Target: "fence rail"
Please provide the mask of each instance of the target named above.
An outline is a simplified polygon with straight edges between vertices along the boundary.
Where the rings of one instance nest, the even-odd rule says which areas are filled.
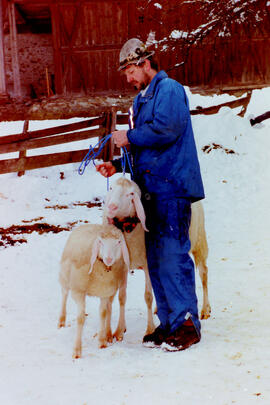
[[[36,156],[27,156],[27,151],[29,150],[68,143],[97,137],[101,139],[108,134],[115,130],[116,125],[123,125],[128,123],[128,114],[117,114],[115,106],[112,109],[101,116],[94,118],[83,120],[83,121],[35,131],[28,131],[28,121],[25,121],[22,133],[4,136],[0,137],[0,154],[15,152],[19,152],[19,158],[0,160],[0,174],[12,172],[18,172],[19,176],[24,174],[25,171],[52,166],[80,162],[88,152],[88,149],[76,150],[65,152],[38,155]],[[206,108],[201,108],[190,111],[191,115],[202,114],[214,114],[218,112],[221,107],[227,106],[233,108],[243,106],[239,115],[243,116],[251,97],[250,91],[247,96],[233,101]],[[112,159],[115,155],[119,155],[119,150],[110,139],[105,145],[98,157],[106,161]],[[99,128],[92,128],[97,126]]]
[[[18,172],[18,175],[23,175],[25,171],[57,165],[61,165],[83,161],[84,156],[88,153],[88,149],[74,150],[66,152],[51,153],[33,156],[27,156],[27,151],[35,149],[58,145],[93,138],[97,138],[101,139],[106,135],[114,130],[116,126],[117,116],[116,112],[113,108],[111,111],[99,117],[85,120],[77,123],[68,124],[34,131],[28,131],[28,121],[25,121],[23,133],[4,136],[0,137],[0,154],[4,154],[14,152],[19,152],[18,158],[0,160],[0,174],[14,172]],[[113,155],[116,151],[112,142],[108,142],[98,157],[105,160],[113,158]],[[120,123],[128,123],[127,115],[121,114]],[[97,126],[99,128],[92,128]]]

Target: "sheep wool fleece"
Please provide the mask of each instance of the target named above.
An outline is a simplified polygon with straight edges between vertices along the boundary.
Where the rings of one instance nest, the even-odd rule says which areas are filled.
[[[161,327],[172,332],[176,329],[191,315],[195,327],[200,331],[200,325],[195,287],[194,265],[189,253],[190,248],[189,229],[191,214],[191,203],[204,198],[204,193],[199,164],[191,122],[188,100],[183,86],[175,80],[169,78],[164,71],[160,71],[153,78],[145,94],[139,93],[133,102],[134,122],[134,128],[127,131],[127,135],[131,145],[131,154],[133,165],[133,180],[138,184],[142,191],[142,202],[144,206],[147,220],[146,249],[150,276],[156,300]]]

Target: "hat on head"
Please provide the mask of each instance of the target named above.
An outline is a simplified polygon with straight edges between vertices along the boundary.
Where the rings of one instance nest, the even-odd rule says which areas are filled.
[[[150,51],[147,47],[143,42],[136,38],[132,38],[127,41],[123,46],[120,52],[119,61],[120,67],[119,65],[118,71],[120,71],[127,67],[128,65],[133,64],[139,65],[141,63],[146,59],[153,55],[156,51]]]

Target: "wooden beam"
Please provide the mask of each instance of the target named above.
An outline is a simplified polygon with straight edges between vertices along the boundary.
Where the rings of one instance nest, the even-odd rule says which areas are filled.
[[[207,115],[216,114],[221,109],[219,108],[226,107],[235,108],[241,106],[247,106],[250,100],[251,96],[251,92],[245,97],[243,97],[239,99],[227,102],[217,105],[209,107],[204,108],[200,107],[195,110],[191,110],[190,113],[192,115],[197,115],[202,114]]]
[[[75,123],[62,125],[60,126],[33,131],[30,131],[25,134],[17,134],[4,136],[0,137],[0,145],[8,144],[14,142],[31,139],[45,137],[67,132],[71,132],[80,129],[88,128],[93,126],[102,125],[104,122],[104,117],[95,118],[86,120]]]
[[[3,1],[1,0],[0,3],[0,97],[4,95],[6,95],[6,72],[5,67],[4,48],[4,41],[3,22]]]
[[[26,135],[28,131],[29,125],[29,121],[27,120],[25,120],[23,128],[23,135]],[[25,148],[21,149],[21,150],[19,154],[19,160],[24,159],[26,156],[26,148]],[[25,174],[25,171],[19,171],[18,174],[19,177]]]
[[[0,154],[16,152],[17,151],[22,151],[40,148],[58,145],[76,141],[79,141],[91,138],[100,137],[104,136],[104,128],[95,129],[79,132],[75,132],[68,134],[50,137],[41,138],[29,140],[25,140],[16,142],[13,142],[9,144],[0,145]]]
[[[110,133],[111,133],[116,130],[117,116],[117,109],[114,107],[112,107],[111,114],[111,120]],[[112,139],[113,138],[110,138],[109,143],[109,149],[108,154],[109,159],[107,160],[112,160],[114,156],[115,145]]]
[[[59,10],[58,5],[54,3],[55,4],[50,4],[50,8],[52,28],[52,32],[53,48],[54,52],[53,53],[54,58],[55,76],[55,88],[56,94],[59,94],[63,93],[63,89],[62,68],[62,57],[60,51],[60,45],[61,41],[60,34],[60,29],[59,25],[60,23],[59,14]]]
[[[255,118],[251,118],[250,121],[251,126],[253,126],[267,119],[270,119],[270,111],[265,112],[264,114],[260,115]]]
[[[11,53],[12,61],[13,79],[14,89],[14,96],[18,98],[22,98],[22,92],[20,76],[20,70],[18,52],[17,29],[16,25],[15,10],[15,6],[13,1],[12,0],[7,3],[7,6],[9,22],[10,34],[9,32],[10,38]]]
[[[30,157],[26,157],[23,159],[16,159],[0,160],[0,174],[15,172],[31,170],[53,166],[57,165],[61,165],[79,162],[83,160],[83,159],[89,151],[89,149],[85,149],[85,150],[57,153],[45,155],[41,155]]]
[[[117,114],[117,124],[120,125],[128,124],[129,122],[129,115],[127,114]]]

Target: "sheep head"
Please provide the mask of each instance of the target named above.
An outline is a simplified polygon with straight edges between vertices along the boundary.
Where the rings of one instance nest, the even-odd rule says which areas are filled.
[[[130,266],[129,255],[125,240],[121,232],[116,228],[112,225],[108,225],[96,238],[93,245],[92,249],[92,253],[90,263],[90,267],[89,274],[92,272],[94,264],[97,258],[100,258],[107,267],[113,266],[117,260],[119,260],[122,256],[129,272],[130,270]]]
[[[137,215],[145,231],[147,231],[145,223],[145,214],[143,206],[140,199],[142,193],[136,183],[123,177],[117,180],[114,184],[112,188],[107,194],[105,202],[106,215],[109,220],[115,217],[120,219]]]

